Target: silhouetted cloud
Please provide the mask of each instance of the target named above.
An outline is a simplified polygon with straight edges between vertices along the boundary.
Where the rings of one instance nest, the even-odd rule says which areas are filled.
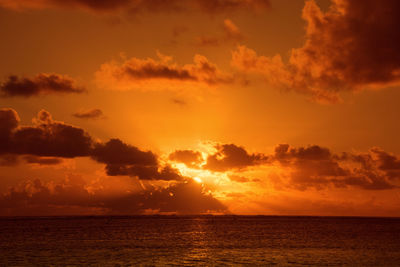
[[[136,164],[145,165],[157,165],[157,157],[150,151],[144,152],[133,146],[124,143],[118,139],[112,139],[105,143],[100,143],[95,146],[92,153],[92,156],[96,161],[108,164],[117,164],[132,165]]]
[[[214,14],[228,12],[232,12],[244,10],[251,10],[257,12],[267,9],[270,5],[269,0],[193,0],[189,1],[185,0],[115,0],[111,1],[107,0],[0,0],[0,6],[5,8],[16,9],[28,9],[59,8],[68,8],[72,9],[77,8],[103,13],[108,13],[121,11],[125,11],[131,14],[154,13],[189,12],[201,12],[209,14]]]
[[[149,58],[145,59],[141,59],[133,57],[121,63],[113,62],[102,64],[100,69],[96,74],[96,80],[102,86],[110,89],[125,90],[134,89],[149,90],[159,90],[179,88],[186,88],[188,84],[194,85],[196,84],[206,86],[214,86],[233,82],[233,77],[219,70],[216,65],[208,61],[206,57],[199,55],[195,55],[194,60],[194,64],[188,64],[180,66],[172,62],[172,57],[166,56],[158,53],[159,60]]]
[[[118,139],[112,139],[105,143],[96,144],[93,150],[91,157],[97,161],[106,164],[106,173],[111,176],[115,176],[120,175],[136,177],[143,180],[182,180],[183,178],[178,171],[168,166],[160,167],[156,155],[149,151],[144,152],[133,146],[124,143]]]
[[[248,154],[246,150],[242,147],[237,146],[233,144],[224,144],[222,145],[218,145],[215,147],[218,151],[214,154],[207,157],[207,161],[203,168],[208,170],[217,171],[221,172],[233,169],[239,170],[247,167],[261,164],[267,160],[267,157],[262,154]]]
[[[16,112],[10,109],[0,109],[0,120],[3,126],[0,129],[0,137],[5,141],[0,148],[0,153],[29,154],[39,156],[62,157],[71,158],[69,157],[89,156],[93,141],[89,135],[82,129],[56,121],[53,121],[51,115],[46,110],[41,110],[38,115],[34,120],[35,126],[26,126],[18,127],[19,118]]]
[[[27,155],[24,160],[29,163],[43,164],[57,164],[61,160],[56,158],[90,157],[100,163],[106,164],[106,173],[111,176],[122,175],[135,177],[145,180],[184,180],[178,171],[167,165],[161,166],[156,155],[149,151],[142,151],[136,147],[124,143],[118,139],[111,139],[105,143],[95,141],[87,132],[80,128],[65,124],[65,123],[53,120],[49,112],[42,109],[34,120],[35,125],[31,126],[19,126],[19,120],[18,115],[13,109],[0,109],[0,151],[0,155]],[[53,158],[39,158],[41,157],[55,157]]]
[[[65,215],[88,214],[116,214],[121,215],[157,213],[197,214],[215,212],[227,212],[227,208],[220,202],[211,195],[203,192],[203,187],[195,182],[186,181],[170,185],[164,188],[152,187],[136,192],[121,192],[119,195],[111,194],[104,189],[98,189],[93,191],[89,191],[86,183],[80,179],[69,179],[61,183],[51,183],[47,184],[42,182],[38,179],[31,181],[26,181],[20,186],[11,188],[7,193],[0,195],[0,215]]]
[[[45,95],[55,93],[81,93],[85,91],[85,89],[76,85],[74,80],[67,76],[63,76],[58,74],[51,74],[41,73],[32,78],[21,78],[17,76],[13,75],[8,77],[6,81],[0,84],[0,97],[29,97],[41,95]]]
[[[13,109],[5,108],[0,108],[0,154],[6,153],[10,148],[11,146],[11,137],[13,133],[13,131],[18,125],[20,120],[17,113]]]
[[[90,110],[85,110],[76,112],[72,114],[74,117],[82,119],[95,119],[104,118],[104,114],[103,114],[102,110],[98,109],[88,109]]]
[[[357,91],[367,88],[381,88],[400,83],[400,52],[398,45],[400,38],[400,33],[396,30],[400,25],[400,3],[395,0],[380,1],[368,0],[364,1],[342,0],[333,1],[329,10],[324,14],[313,0],[308,0],[305,5],[302,16],[307,21],[306,40],[303,47],[292,50],[288,64],[284,63],[279,55],[272,57],[258,56],[254,51],[243,46],[239,47],[233,54],[232,64],[242,70],[260,73],[271,83],[276,86],[281,87],[311,96],[314,100],[326,102],[335,102],[340,100],[339,92],[348,91]]]
[[[177,150],[169,156],[169,160],[184,163],[191,168],[198,168],[218,172],[230,172],[230,179],[246,183],[247,179],[237,176],[234,172],[242,171],[249,167],[265,166],[278,167],[283,173],[279,179],[270,180],[279,186],[305,190],[309,188],[323,189],[331,187],[341,188],[356,187],[367,190],[380,190],[398,188],[400,179],[400,158],[379,148],[373,148],[364,153],[356,152],[333,153],[328,149],[316,145],[304,147],[291,147],[286,144],[281,144],[276,147],[274,153],[270,155],[259,153],[250,154],[242,147],[232,144],[219,144],[215,146],[216,152],[207,156],[205,164],[200,152],[188,150]],[[62,158],[89,157],[98,162],[105,164],[106,173],[110,176],[129,176],[144,180],[184,181],[186,178],[181,175],[178,170],[167,164],[161,164],[157,156],[152,151],[143,151],[136,147],[125,143],[118,139],[112,139],[105,143],[96,141],[83,129],[53,120],[49,112],[41,110],[33,120],[34,126],[20,126],[18,114],[12,109],[2,108],[0,112],[0,166],[11,166],[19,163],[17,156],[22,156],[25,162],[35,164],[48,165],[60,163]]]
[[[169,160],[170,160],[183,163],[187,166],[193,168],[198,168],[201,163],[203,162],[203,158],[201,153],[197,151],[187,150],[177,150],[175,151],[169,155]]]

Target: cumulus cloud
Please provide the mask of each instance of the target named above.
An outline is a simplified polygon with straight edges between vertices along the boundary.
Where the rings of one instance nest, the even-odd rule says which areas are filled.
[[[331,186],[338,188],[345,188],[351,186],[367,190],[380,190],[398,188],[396,181],[400,180],[400,176],[399,167],[400,159],[397,157],[377,148],[373,148],[367,153],[348,152],[340,154],[334,154],[329,149],[314,145],[314,146],[294,148],[286,144],[280,144],[275,149],[275,153],[270,157],[272,161],[278,163],[282,168],[288,172],[288,179],[286,186],[302,190],[310,188],[322,189]],[[278,183],[286,183],[280,180]]]
[[[126,144],[118,139],[111,139],[105,143],[96,141],[83,129],[53,120],[51,114],[45,110],[41,110],[33,120],[34,126],[19,126],[19,118],[17,113],[11,109],[0,109],[0,138],[2,142],[0,144],[0,155],[25,155],[25,161],[29,163],[34,163],[44,165],[59,164],[61,158],[90,157],[100,163],[106,164],[106,173],[111,176],[115,176],[119,175],[136,177],[145,180],[184,180],[178,171],[169,166],[162,166],[159,162],[156,155],[149,151],[142,151],[137,147]],[[3,163],[11,163],[10,158],[4,158]]]
[[[194,86],[205,86],[210,87],[233,82],[233,77],[219,70],[217,66],[209,61],[206,57],[199,55],[195,55],[193,64],[179,65],[172,62],[172,57],[166,56],[158,53],[159,60],[156,60],[151,58],[141,59],[133,57],[120,63],[114,61],[102,64],[99,71],[96,72],[96,79],[99,85],[111,89],[123,90],[136,89],[149,90],[180,89],[186,89],[189,85]]]
[[[118,139],[112,139],[105,143],[96,144],[95,148],[94,148],[92,153],[92,157],[99,162],[110,164],[115,164],[132,165],[136,164],[147,165],[157,165],[157,160],[156,156],[150,151],[145,152],[140,150],[136,147],[124,143]]]
[[[111,176],[115,176],[119,175],[137,177],[143,180],[182,180],[183,178],[178,171],[167,165],[168,166],[161,167],[157,159],[157,156],[150,151],[142,151],[136,147],[124,143],[118,139],[112,139],[105,143],[100,143],[95,145],[91,157],[97,161],[106,164],[106,173]]]
[[[56,74],[41,73],[32,78],[23,77],[23,78],[13,75],[9,76],[4,82],[0,84],[0,97],[30,97],[34,96],[51,94],[64,93],[81,93],[86,90],[82,87],[77,86],[75,81],[71,77]]]
[[[333,153],[330,149],[316,145],[295,147],[285,144],[280,144],[276,146],[273,153],[248,153],[245,148],[232,144],[218,144],[214,147],[218,151],[208,154],[204,162],[200,152],[189,150],[179,150],[169,155],[169,160],[184,163],[188,168],[209,170],[215,172],[225,172],[231,181],[243,183],[250,182],[259,182],[259,179],[251,179],[241,175],[245,171],[253,171],[252,177],[266,171],[267,180],[280,189],[294,189],[302,191],[312,189],[320,190],[332,188],[346,188],[355,187],[365,190],[384,190],[400,188],[400,157],[387,152],[379,148],[375,147],[366,152],[358,152],[354,151],[338,153]]]
[[[156,187],[151,187],[133,192],[121,192],[118,194],[111,194],[102,186],[95,190],[90,190],[90,185],[78,177],[67,179],[60,183],[51,182],[45,183],[38,179],[25,181],[18,186],[12,188],[4,194],[0,195],[0,212],[3,216],[22,215],[46,215],[107,214],[129,215],[136,214],[145,214],[149,212],[158,213],[197,214],[219,212],[227,212],[227,208],[210,194],[204,192],[204,188],[200,185],[194,182],[186,181],[170,185],[164,188]]]
[[[271,83],[276,86],[308,95],[315,100],[325,102],[336,102],[340,100],[340,93],[344,91],[357,91],[368,88],[373,88],[377,89],[399,84],[400,78],[400,53],[398,47],[400,36],[397,30],[400,24],[400,3],[395,0],[379,1],[369,0],[365,1],[333,0],[330,9],[324,13],[313,0],[307,1],[303,10],[303,18],[307,23],[305,42],[303,47],[292,49],[288,63],[284,63],[279,54],[273,57],[259,56],[252,50],[242,46],[233,52],[232,64],[243,71],[260,73]]]
[[[208,156],[206,163],[203,168],[208,170],[222,172],[233,169],[239,170],[251,166],[259,165],[266,161],[267,157],[262,154],[249,154],[243,147],[237,146],[233,144],[224,144],[222,145],[218,145],[214,148],[218,149],[216,153]]]
[[[203,162],[203,158],[201,153],[197,151],[187,150],[177,150],[175,151],[169,155],[169,160],[171,160],[177,162],[183,163],[187,166],[193,168],[199,168],[199,165]]]
[[[269,0],[193,0],[189,1],[185,0],[115,0],[111,1],[107,0],[0,0],[0,7],[14,9],[31,9],[56,8],[68,8],[73,9],[77,8],[102,13],[114,13],[122,10],[132,14],[155,13],[201,12],[209,14],[214,14],[228,12],[232,12],[244,10],[249,10],[257,12],[265,10],[270,6]]]
[[[34,120],[35,125],[31,126],[24,126],[18,127],[19,119],[17,113],[11,109],[0,109],[0,137],[3,141],[0,147],[0,154],[10,153],[17,154],[29,154],[39,156],[60,157],[64,157],[68,158],[82,156],[89,156],[93,141],[89,134],[82,129],[53,120],[49,112],[42,109]]]
[[[13,109],[5,108],[1,108],[0,111],[0,154],[7,152],[10,147],[11,146],[10,141],[12,135],[12,131],[18,126],[20,120],[17,113]]]
[[[91,109],[87,110],[85,110],[77,111],[71,115],[77,118],[84,119],[95,119],[104,118],[104,114],[103,114],[102,110],[98,109]]]

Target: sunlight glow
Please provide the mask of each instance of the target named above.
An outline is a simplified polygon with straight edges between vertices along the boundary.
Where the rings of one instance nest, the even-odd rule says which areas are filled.
[[[199,183],[202,183],[203,182],[201,178],[195,177],[194,176],[193,180]]]

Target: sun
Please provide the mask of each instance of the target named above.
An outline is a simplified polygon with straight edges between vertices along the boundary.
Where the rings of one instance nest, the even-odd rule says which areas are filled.
[[[202,179],[197,177],[195,177],[192,179],[198,183],[203,183]]]

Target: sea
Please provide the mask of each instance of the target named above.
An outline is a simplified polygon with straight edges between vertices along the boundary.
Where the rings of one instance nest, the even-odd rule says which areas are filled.
[[[65,217],[0,217],[0,266],[400,266],[400,218],[330,217],[261,216],[160,216],[123,216]]]

